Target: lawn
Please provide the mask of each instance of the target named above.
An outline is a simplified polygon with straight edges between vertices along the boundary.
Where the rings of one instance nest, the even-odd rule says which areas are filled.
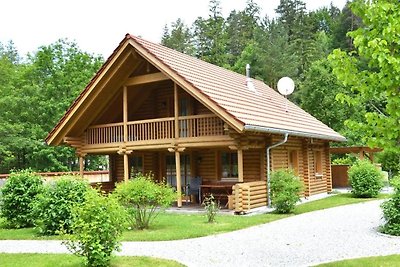
[[[51,267],[55,266],[62,267],[78,267],[83,266],[83,261],[78,257],[73,255],[63,254],[12,254],[0,253],[0,261],[2,267],[23,267],[27,266],[34,267]],[[161,266],[168,267],[185,266],[175,261],[148,257],[121,257],[114,257],[111,262],[111,267],[122,267],[135,266],[139,267],[143,266]]]
[[[354,198],[349,194],[338,194],[330,197],[298,205],[293,214],[284,215],[272,213],[263,214],[251,216],[241,216],[223,215],[217,216],[217,222],[213,224],[206,223],[206,217],[202,214],[187,214],[165,213],[159,215],[150,229],[141,231],[125,231],[122,238],[123,241],[145,241],[168,240],[174,240],[192,238],[227,232],[241,229],[256,225],[270,222],[291,216],[308,212],[334,207],[342,205],[351,204],[367,201],[375,199],[362,199]],[[63,239],[59,236],[45,237],[38,236],[38,232],[34,228],[20,229],[14,230],[1,228],[1,221],[0,224],[0,240],[43,239]],[[380,198],[385,198],[387,195],[380,195]]]
[[[391,267],[400,266],[400,255],[390,255],[388,256],[384,256],[370,257],[353,259],[334,262],[319,265],[317,266],[324,267]]]

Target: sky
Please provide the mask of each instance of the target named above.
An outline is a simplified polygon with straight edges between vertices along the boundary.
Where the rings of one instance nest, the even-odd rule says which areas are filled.
[[[197,17],[208,17],[208,0],[67,0],[5,0],[0,4],[0,42],[4,44],[12,40],[22,56],[36,51],[39,46],[51,44],[61,38],[66,38],[71,41],[75,41],[83,51],[108,57],[127,33],[133,34],[154,42],[160,42],[164,27],[180,17],[189,27]],[[347,0],[303,0],[308,10],[313,10],[323,6],[329,6],[331,2],[341,9]],[[221,0],[222,12],[225,17],[233,10],[243,10],[246,4],[246,0]],[[261,8],[262,17],[266,15],[273,17],[275,13],[274,11],[279,4],[279,0],[254,0]]]

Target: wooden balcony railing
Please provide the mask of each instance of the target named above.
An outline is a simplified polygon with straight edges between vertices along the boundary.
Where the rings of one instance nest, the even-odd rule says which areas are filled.
[[[85,138],[86,144],[93,144],[114,143],[123,142],[123,123],[114,123],[112,124],[108,124],[92,126],[87,129]]]
[[[173,117],[165,118],[127,122],[128,134],[128,142],[151,140],[158,140],[175,138],[175,122]],[[217,136],[224,135],[224,130],[223,121],[213,114],[207,114],[203,115],[183,116],[178,118],[179,134],[179,138],[185,138],[207,136]],[[113,123],[111,124],[97,125],[89,127],[86,132],[85,139],[86,144],[94,144],[117,143],[123,142],[123,123]]]
[[[128,141],[135,141],[154,140],[174,138],[174,118],[164,118],[160,119],[156,119],[128,122]]]
[[[184,137],[190,137],[213,136],[217,136],[224,135],[223,121],[216,116],[206,114],[208,115],[198,115],[179,117],[179,137],[183,138]]]

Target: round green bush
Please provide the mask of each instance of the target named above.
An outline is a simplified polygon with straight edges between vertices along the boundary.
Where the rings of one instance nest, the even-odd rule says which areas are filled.
[[[118,183],[113,194],[126,209],[128,212],[132,227],[142,230],[143,229],[148,229],[151,222],[161,210],[160,208],[165,208],[170,206],[174,200],[176,200],[177,196],[173,189],[166,184],[154,182],[152,174],[144,175],[140,173],[133,179],[126,182]]]
[[[1,209],[1,216],[5,218],[7,226],[11,228],[20,228],[33,226],[34,222],[34,217],[32,213],[33,203],[37,195],[43,191],[43,182],[41,177],[32,173],[28,170],[23,170],[23,171],[11,173],[5,184],[1,189],[1,203],[0,201]]]
[[[271,173],[271,179],[270,183],[271,189],[271,203],[278,213],[287,213],[291,212],[294,208],[296,204],[300,199],[300,195],[302,188],[302,184],[298,177],[292,172],[287,170],[278,170]]]
[[[389,199],[382,203],[381,207],[383,211],[383,216],[386,223],[380,228],[381,232],[392,235],[400,236],[400,176],[392,178],[392,185],[395,191],[395,192]]]
[[[63,232],[69,233],[71,224],[71,211],[73,206],[84,201],[85,192],[88,190],[89,186],[87,181],[75,176],[63,176],[53,183],[47,184],[44,189],[44,192],[38,195],[34,205],[33,211],[36,218],[35,224],[43,235],[53,235],[58,233],[58,231],[63,230]]]
[[[354,164],[348,171],[349,181],[352,188],[351,192],[355,197],[366,198],[376,197],[384,186],[383,177],[382,173],[371,163],[369,161],[363,160],[364,161],[359,161]]]
[[[77,205],[72,208],[72,222],[71,224],[72,234],[66,236],[67,240],[63,242],[72,253],[85,258],[85,266],[105,267],[109,265],[112,253],[120,248],[120,242],[118,241],[125,227],[125,211],[114,197],[110,196],[105,196],[99,191],[90,188],[85,194],[85,201]]]

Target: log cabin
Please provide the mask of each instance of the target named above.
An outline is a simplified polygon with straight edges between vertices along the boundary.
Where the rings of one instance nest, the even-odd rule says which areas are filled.
[[[331,141],[344,141],[345,138],[291,102],[261,81],[222,68],[149,41],[127,34],[104,64],[72,104],[46,138],[47,145],[67,144],[75,148],[80,164],[81,174],[84,169],[84,157],[89,154],[108,155],[109,160],[111,188],[116,182],[129,180],[133,172],[152,173],[157,181],[166,181],[175,186],[180,194],[192,177],[200,177],[202,185],[212,184],[233,186],[248,183],[265,184],[267,171],[266,154],[267,148],[287,137],[287,141],[270,151],[270,170],[292,168],[304,184],[304,196],[332,191],[332,183],[329,147]],[[177,201],[178,207],[183,204],[180,196]],[[265,194],[265,186],[261,191]]]

